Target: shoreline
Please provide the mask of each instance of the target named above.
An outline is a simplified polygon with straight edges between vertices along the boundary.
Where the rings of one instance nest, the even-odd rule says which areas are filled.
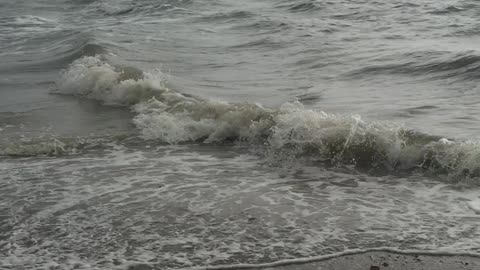
[[[265,269],[274,270],[329,270],[475,270],[480,269],[480,257],[471,255],[435,254],[427,254],[420,252],[417,254],[412,253],[408,254],[390,251],[369,251],[364,253],[343,255],[319,261],[300,264],[293,264],[276,267],[270,267]]]
[[[476,270],[480,269],[480,254],[474,253],[459,253],[436,251],[427,251],[399,250],[387,248],[377,248],[365,250],[351,250],[333,254],[311,257],[282,260],[268,263],[249,264],[216,265],[188,268],[191,270],[216,270],[239,269],[256,269],[279,270],[365,270],[408,270],[472,270]]]

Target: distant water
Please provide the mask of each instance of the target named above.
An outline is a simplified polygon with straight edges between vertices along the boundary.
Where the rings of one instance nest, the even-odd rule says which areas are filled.
[[[0,1],[0,259],[1,269],[187,269],[211,265],[256,264],[376,248],[480,255],[480,106],[480,20],[479,1],[341,1],[263,0],[257,1],[121,0],[66,0]]]

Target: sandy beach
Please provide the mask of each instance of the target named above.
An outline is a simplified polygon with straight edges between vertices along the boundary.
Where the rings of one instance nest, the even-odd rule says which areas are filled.
[[[415,255],[408,255],[385,252],[371,252],[369,253],[352,255],[348,255],[317,262],[284,266],[266,269],[273,270],[335,270],[475,270],[480,269],[480,258],[465,256]]]

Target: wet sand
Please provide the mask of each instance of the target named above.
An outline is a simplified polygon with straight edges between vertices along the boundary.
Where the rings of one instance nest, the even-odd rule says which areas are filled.
[[[359,270],[480,270],[480,258],[468,256],[455,256],[433,255],[409,255],[386,252],[368,252],[368,253],[348,255],[343,256],[321,261],[309,263],[289,265],[271,268],[265,268],[271,270]]]

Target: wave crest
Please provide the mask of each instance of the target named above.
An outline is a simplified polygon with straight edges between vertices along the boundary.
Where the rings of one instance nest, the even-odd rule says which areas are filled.
[[[119,67],[114,67],[102,59],[98,56],[93,56],[89,57],[84,57],[75,61],[65,70],[61,72],[60,78],[57,82],[57,88],[54,92],[60,94],[66,94],[82,96],[93,99],[99,100],[111,105],[115,104],[120,105],[131,105],[155,96],[167,91],[162,78],[163,74],[159,71],[155,72],[142,72],[133,68]]]

